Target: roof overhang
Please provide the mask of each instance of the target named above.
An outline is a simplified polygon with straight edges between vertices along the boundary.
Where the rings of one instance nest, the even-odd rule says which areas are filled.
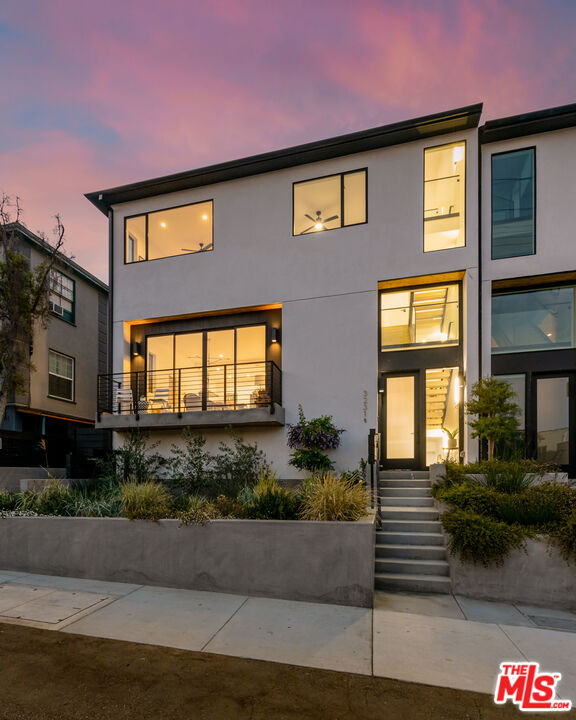
[[[476,128],[483,108],[481,103],[449,111],[335,137],[193,170],[86,194],[87,198],[106,215],[113,205],[154,196],[180,191],[334,158],[414,141],[429,137]]]
[[[564,129],[576,126],[576,104],[572,104],[488,121],[480,129],[480,139],[483,144],[557,130]]]

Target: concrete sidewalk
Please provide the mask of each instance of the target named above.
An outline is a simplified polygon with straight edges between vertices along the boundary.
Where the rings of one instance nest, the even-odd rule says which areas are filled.
[[[559,697],[576,700],[576,615],[572,613],[435,595],[377,594],[375,610],[348,607],[80,579],[0,571],[0,622],[16,623],[83,635],[121,640],[382,677],[492,694],[501,661],[538,661],[544,671],[562,672]]]

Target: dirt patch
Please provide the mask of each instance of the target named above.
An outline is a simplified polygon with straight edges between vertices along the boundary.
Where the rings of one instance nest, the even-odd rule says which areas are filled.
[[[285,720],[346,720],[395,719],[473,720],[518,718],[523,715],[512,706],[496,707],[489,696],[390,680],[195,652],[66,634],[0,623],[0,720],[187,720]],[[545,714],[533,714],[531,719],[548,718]]]

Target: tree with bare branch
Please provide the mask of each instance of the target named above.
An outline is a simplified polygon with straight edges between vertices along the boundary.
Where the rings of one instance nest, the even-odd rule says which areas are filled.
[[[21,206],[18,198],[12,199],[4,193],[0,198],[0,425],[3,419],[8,401],[15,393],[23,391],[29,371],[34,369],[32,361],[33,340],[35,326],[46,327],[50,322],[49,297],[51,271],[59,259],[64,242],[64,228],[59,215],[55,216],[54,243],[46,243],[46,259],[34,267],[20,248],[21,229],[25,229],[21,222]]]

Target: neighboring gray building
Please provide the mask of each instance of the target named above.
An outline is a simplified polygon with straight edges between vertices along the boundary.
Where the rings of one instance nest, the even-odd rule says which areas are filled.
[[[447,455],[475,459],[479,450],[465,423],[464,404],[476,379],[494,372],[512,382],[522,409],[523,439],[529,454],[576,471],[576,352],[575,319],[576,255],[572,217],[576,179],[576,104],[479,124],[483,106],[477,105],[87,195],[110,220],[112,374],[100,377],[97,425],[121,434],[131,427],[149,428],[166,452],[185,426],[201,429],[214,444],[229,424],[239,428],[246,440],[257,440],[283,478],[292,476],[284,424],[297,421],[299,403],[308,417],[329,413],[346,432],[335,458],[340,469],[354,467],[366,455],[369,428],[378,428],[382,435],[380,464],[386,468],[423,468]]]
[[[34,369],[26,374],[26,390],[12,398],[8,405],[0,430],[2,445],[0,452],[0,465],[45,465],[45,452],[39,446],[40,439],[45,440],[50,466],[64,467],[78,447],[102,445],[103,440],[101,432],[96,442],[93,429],[96,409],[95,393],[98,375],[108,371],[108,286],[63,254],[59,252],[50,279],[50,299],[51,319],[46,329],[38,326],[34,334],[31,357]],[[21,224],[14,224],[20,243],[20,249],[33,266],[39,265],[52,251],[51,246]]]

